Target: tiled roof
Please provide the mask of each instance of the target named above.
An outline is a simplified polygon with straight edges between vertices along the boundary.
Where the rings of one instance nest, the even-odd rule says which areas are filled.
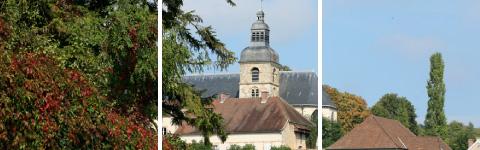
[[[317,76],[314,72],[304,72],[284,71],[280,71],[280,85],[279,90],[280,96],[290,104],[293,105],[318,105]],[[232,97],[239,98],[239,85],[240,75],[237,73],[233,74],[223,74],[201,75],[194,75],[184,76],[183,79],[186,83],[193,85],[197,90],[203,91],[202,98],[211,97],[219,93],[229,93]]]
[[[330,95],[326,92],[324,88],[322,88],[322,106],[325,106],[332,107],[336,108],[336,106],[331,99]]]
[[[227,99],[221,104],[219,100],[215,100],[211,103],[214,105],[214,111],[222,115],[225,124],[225,128],[228,133],[267,133],[280,132],[284,127],[287,122],[289,122],[295,125],[296,129],[305,130],[309,130],[309,126],[313,124],[306,119],[291,106],[280,97],[269,97],[266,103],[261,103],[261,98],[231,98]],[[199,131],[192,127],[184,124],[179,127],[175,133],[180,135],[191,134],[199,134]]]
[[[415,135],[405,127],[399,122],[395,120],[374,116],[373,115],[363,120],[365,121],[355,127],[355,128],[345,135],[340,139],[329,147],[326,149],[396,149],[421,150],[440,150],[440,146],[444,150],[450,150],[450,147],[443,142],[440,138],[434,137],[420,137]]]

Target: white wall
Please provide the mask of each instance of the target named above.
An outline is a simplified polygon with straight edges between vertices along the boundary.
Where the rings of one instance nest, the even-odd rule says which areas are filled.
[[[294,106],[295,110],[296,110],[308,120],[310,120],[311,116],[312,115],[314,111],[318,109],[316,106]]]
[[[214,136],[210,137],[210,141],[213,145],[217,145],[219,149],[220,150],[225,150],[229,148],[230,146],[235,144],[241,146],[248,144],[252,144],[255,146],[256,150],[267,150],[263,148],[265,148],[275,146],[281,146],[282,144],[282,135],[279,133],[257,133],[253,134],[230,134],[225,142],[226,143],[221,143],[221,140],[216,136]],[[180,136],[180,138],[188,143],[192,143],[193,140],[197,141],[195,142],[203,141],[203,137],[200,135],[182,135],[184,136]]]
[[[335,121],[337,120],[337,110],[330,107],[322,107],[322,117]]]
[[[163,128],[166,128],[168,133],[172,133],[172,134],[177,130],[178,126],[170,124],[172,123],[172,117],[162,117],[162,126],[158,132],[161,132],[162,133]]]

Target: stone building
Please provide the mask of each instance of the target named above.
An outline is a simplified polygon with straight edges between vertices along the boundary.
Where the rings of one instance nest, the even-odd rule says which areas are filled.
[[[269,26],[265,23],[264,12],[261,10],[257,12],[257,18],[251,27],[250,45],[241,52],[240,62],[240,73],[200,75],[194,75],[184,76],[183,80],[201,92],[203,98],[212,97],[218,97],[213,101],[214,111],[222,115],[229,137],[225,143],[221,143],[217,136],[210,137],[210,140],[216,149],[224,150],[234,144],[239,145],[254,144],[257,150],[268,150],[273,146],[279,146],[284,145],[294,149],[306,149],[306,139],[310,133],[309,127],[313,125],[308,119],[317,109],[318,102],[317,99],[317,75],[313,72],[280,71],[279,56],[274,49],[270,47],[270,31]],[[191,142],[194,140],[198,141],[203,139],[198,130],[188,125],[182,125],[178,127],[169,127],[167,123],[172,119],[168,117],[162,117],[164,122],[162,132],[168,132],[178,134],[184,140]]]
[[[330,95],[322,88],[322,117],[328,119],[332,121],[336,121],[337,119],[337,109],[335,104],[331,99]]]

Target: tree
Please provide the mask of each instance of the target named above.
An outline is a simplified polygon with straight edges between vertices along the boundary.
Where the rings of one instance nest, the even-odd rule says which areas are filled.
[[[291,71],[290,67],[286,65],[281,65],[280,63],[280,68],[279,66],[280,71]]]
[[[177,125],[184,123],[195,127],[201,131],[204,138],[204,145],[210,145],[209,137],[216,134],[222,141],[226,140],[227,134],[223,127],[223,118],[209,109],[210,105],[211,99],[204,100],[202,101],[198,91],[195,91],[193,87],[187,84],[182,81],[182,76],[188,73],[197,73],[202,72],[206,68],[219,68],[223,70],[236,61],[234,53],[227,49],[223,43],[217,38],[211,26],[201,26],[202,19],[192,11],[188,12],[184,12],[181,8],[183,4],[183,0],[167,0],[163,2],[162,12],[163,16],[162,21],[163,28],[162,37],[163,48],[162,53],[162,81],[162,93],[165,97],[162,97],[163,112],[173,117],[172,122]],[[216,56],[216,60],[212,60],[209,56]],[[226,0],[231,5],[235,4],[230,0]],[[193,33],[189,28],[190,26],[194,31]]]
[[[444,68],[444,63],[442,57],[440,53],[434,53],[430,58],[430,78],[426,86],[428,93],[429,100],[428,101],[428,107],[425,122],[425,134],[430,135],[445,137],[447,130],[446,124],[447,126],[446,118],[444,113],[444,109],[445,93],[446,92],[445,85],[443,80]]]
[[[330,96],[332,100],[335,104],[337,108],[338,120],[342,127],[342,132],[346,133],[353,129],[355,125],[361,123],[364,119],[370,115],[370,113],[367,107],[367,105],[364,99],[358,96],[345,92],[339,92],[338,90],[327,85],[322,86]]]
[[[152,121],[157,115],[157,52],[157,28],[157,12],[153,3],[145,0],[72,0],[0,0],[0,51],[5,51],[2,64],[17,64],[19,58],[28,57],[26,64],[30,63],[30,57],[49,61],[33,60],[35,69],[29,70],[27,74],[36,73],[49,76],[43,79],[21,76],[22,71],[5,71],[11,74],[3,74],[7,78],[13,74],[20,75],[17,80],[22,81],[27,80],[40,83],[54,87],[58,86],[62,88],[70,83],[65,77],[72,76],[83,79],[84,85],[79,89],[65,89],[61,92],[51,92],[51,97],[64,97],[59,99],[45,100],[42,94],[29,97],[28,102],[39,102],[35,105],[45,105],[49,107],[53,104],[64,104],[61,109],[53,109],[56,113],[48,114],[43,114],[49,125],[59,127],[57,132],[49,131],[47,135],[34,136],[26,135],[37,130],[26,130],[20,134],[16,134],[19,143],[28,146],[42,146],[55,148],[59,148],[63,145],[69,145],[68,139],[81,142],[85,148],[108,148],[97,145],[139,149],[135,145],[153,148],[156,144],[155,132],[151,125]],[[3,120],[9,132],[16,127],[10,125],[22,126],[18,124],[9,124],[22,118],[13,117]],[[16,111],[26,112],[33,114],[37,113],[34,107],[16,107]],[[65,116],[75,113],[82,113],[81,108],[90,113],[75,114],[82,118],[67,120],[57,118],[72,119]],[[9,99],[20,95],[2,90],[8,94],[7,99],[2,99],[2,103],[9,103]],[[80,93],[89,95],[94,92],[95,98],[86,99],[76,96]],[[26,87],[18,84],[8,83],[30,92],[36,93]],[[0,105],[0,109],[6,109],[12,107],[8,105]],[[21,139],[38,140],[35,144]],[[57,147],[48,144],[49,142],[60,143]],[[7,146],[17,146],[11,141],[1,143],[11,143]],[[86,103],[81,105],[74,104],[80,100]],[[134,136],[140,136],[142,140],[135,140]],[[104,137],[100,132],[110,133]],[[45,120],[36,120],[35,125]],[[78,121],[93,121],[90,123],[83,123]],[[78,127],[69,126],[64,124],[74,124]],[[39,70],[40,66],[48,69]],[[91,128],[91,132],[84,131]],[[147,141],[144,136],[149,136]],[[37,90],[48,90],[50,88]],[[87,143],[93,141],[98,143]]]
[[[66,149],[74,147],[85,149],[116,149],[120,148],[143,149],[154,149],[156,145],[156,132],[137,122],[134,115],[125,117],[117,113],[109,103],[82,73],[76,70],[66,69],[59,67],[57,62],[44,54],[28,53],[16,53],[0,50],[0,117],[0,149],[34,149],[38,148],[53,149]]]
[[[397,120],[400,122],[411,131],[417,135],[418,135],[418,126],[416,120],[416,115],[414,106],[404,97],[399,97],[397,94],[393,93],[388,93],[390,94],[385,94],[371,109],[372,114],[378,116],[387,118]]]
[[[342,128],[341,127],[340,123],[333,121],[330,120],[322,117],[322,146],[323,148],[327,148],[329,146],[334,143],[343,136]]]
[[[310,120],[313,124],[314,125],[310,127],[310,133],[307,138],[306,143],[307,148],[313,148],[311,149],[317,148],[316,143],[317,143],[318,131],[318,110],[315,110],[312,114],[310,118]]]
[[[464,150],[468,149],[468,139],[473,139],[475,138],[473,124],[469,123],[468,127],[461,123],[456,121],[452,121],[448,126],[447,138],[445,140],[448,145],[454,150]]]

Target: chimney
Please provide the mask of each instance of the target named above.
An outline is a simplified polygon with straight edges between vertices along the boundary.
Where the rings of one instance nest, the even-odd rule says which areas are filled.
[[[220,93],[219,95],[220,103],[224,103],[224,101],[230,97],[230,95],[225,93]]]
[[[262,91],[261,94],[261,103],[266,103],[268,99],[269,95],[269,92],[265,91]]]
[[[475,143],[475,139],[468,139],[468,147],[470,147]]]

